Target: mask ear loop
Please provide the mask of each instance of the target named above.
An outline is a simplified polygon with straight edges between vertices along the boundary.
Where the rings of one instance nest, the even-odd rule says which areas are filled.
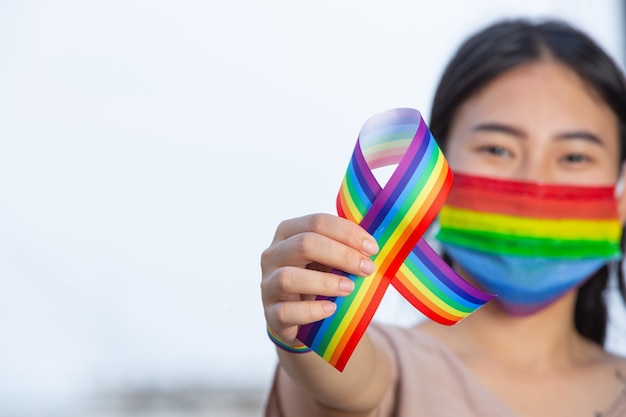
[[[615,198],[619,198],[620,194],[621,195],[624,190],[624,179],[621,173],[622,172],[623,172],[623,168],[622,171],[620,173],[619,179],[614,188],[614,194]]]
[[[616,199],[618,199],[624,191],[624,183],[625,181],[624,176],[626,168],[626,160],[622,161],[618,175],[618,180],[614,188],[614,195]]]
[[[617,289],[619,285],[618,280],[619,279],[618,268],[622,266],[621,265],[622,261],[620,260],[615,260],[617,261],[609,262],[607,266],[608,268],[608,273],[609,281],[610,285],[606,287],[609,287]]]
[[[624,271],[625,261],[623,256],[622,259],[609,263],[609,283],[612,283],[618,291],[624,293],[626,286],[623,281],[625,277]],[[618,180],[614,189],[614,197],[618,200],[624,191],[625,185],[625,180],[624,176],[626,168],[626,159],[621,163]],[[625,236],[626,230],[622,225],[622,234],[620,244],[620,248],[623,255],[624,251]],[[626,293],[623,297],[626,303]]]
[[[608,265],[609,283],[606,288],[611,291],[615,291],[624,303],[624,307],[626,307],[626,287],[625,260],[623,256],[622,258],[609,263]],[[623,255],[624,251],[626,238],[626,229],[622,228],[622,233],[620,247]],[[615,188],[620,187],[619,181]],[[622,189],[623,185],[621,185]]]

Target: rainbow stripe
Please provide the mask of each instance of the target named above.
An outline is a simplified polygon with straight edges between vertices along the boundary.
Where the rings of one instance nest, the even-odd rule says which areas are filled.
[[[442,243],[473,248],[488,252],[521,257],[536,256],[547,258],[576,258],[584,259],[601,257],[611,258],[620,256],[621,225],[618,219],[613,187],[587,187],[560,185],[544,185],[469,176],[457,173],[454,186],[445,205],[440,211],[439,220],[441,227],[437,237]]]
[[[337,311],[327,319],[301,327],[297,338],[339,370],[343,369],[370,322],[387,288],[391,284],[417,308],[430,318],[444,324],[454,324],[493,297],[470,286],[439,258],[421,237],[437,215],[452,185],[452,174],[444,157],[418,111],[413,109],[393,109],[374,116],[365,123],[361,131],[337,199],[337,207],[339,215],[358,223],[377,240],[381,251],[372,258],[377,268],[373,275],[365,278],[344,274],[355,282],[355,290],[347,297],[329,298],[337,304]],[[384,188],[379,185],[372,172],[375,168],[399,164]]]

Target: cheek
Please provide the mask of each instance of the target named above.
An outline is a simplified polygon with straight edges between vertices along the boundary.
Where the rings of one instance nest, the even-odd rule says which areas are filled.
[[[468,152],[461,147],[458,143],[458,141],[453,140],[449,140],[447,145],[443,152],[446,159],[450,167],[454,171],[465,171],[469,168],[474,164],[468,156]]]
[[[609,163],[605,166],[600,166],[578,171],[574,170],[562,169],[557,168],[555,171],[553,182],[567,184],[574,184],[582,186],[615,186],[619,178],[617,172],[609,168]]]

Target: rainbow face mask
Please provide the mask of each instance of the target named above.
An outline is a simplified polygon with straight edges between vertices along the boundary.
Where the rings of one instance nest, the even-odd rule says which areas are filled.
[[[592,274],[607,263],[621,258],[620,242],[622,230],[617,211],[617,205],[613,187],[591,187],[548,185],[516,181],[506,181],[472,176],[456,173],[453,188],[439,214],[440,229],[437,235],[447,253],[476,280],[483,289],[497,295],[495,300],[506,312],[516,315],[527,315],[542,309],[569,291],[579,286]]]

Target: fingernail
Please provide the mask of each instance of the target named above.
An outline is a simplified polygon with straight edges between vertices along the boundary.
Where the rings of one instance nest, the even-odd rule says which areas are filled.
[[[354,289],[354,282],[348,279],[341,279],[339,285],[341,291],[346,292],[352,292]]]
[[[324,303],[323,308],[326,313],[333,313],[336,309],[336,304],[332,302],[327,302],[329,303]]]
[[[363,259],[360,264],[360,268],[362,272],[366,274],[366,276],[372,274],[375,270],[375,265],[372,260],[368,259]]]
[[[379,249],[377,242],[374,240],[369,239],[365,239],[363,242],[363,250],[368,254],[373,255],[377,253]]]

